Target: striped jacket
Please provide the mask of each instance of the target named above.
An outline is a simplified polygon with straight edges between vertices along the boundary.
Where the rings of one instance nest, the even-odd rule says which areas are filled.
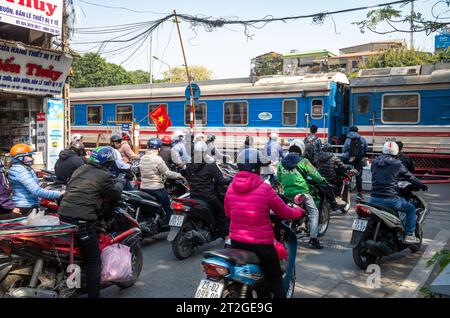
[[[16,163],[12,165],[11,169],[9,170],[8,177],[11,186],[13,190],[12,199],[15,207],[26,208],[37,207],[39,204],[39,198],[43,198],[55,200],[60,198],[60,191],[52,191],[41,188],[38,183],[38,179],[36,173],[32,169],[21,164]]]

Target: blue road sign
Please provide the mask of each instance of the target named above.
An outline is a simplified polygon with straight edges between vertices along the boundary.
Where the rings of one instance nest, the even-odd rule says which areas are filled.
[[[435,50],[438,49],[447,49],[449,46],[450,48],[450,34],[441,34],[435,36]]]
[[[128,131],[126,132],[130,131],[130,124],[127,123],[123,123],[122,126],[122,131]]]
[[[197,84],[193,83],[192,84],[193,98],[195,99],[199,99],[201,93],[200,88]],[[190,100],[191,94],[190,87],[188,84],[185,90],[185,96],[187,100]]]

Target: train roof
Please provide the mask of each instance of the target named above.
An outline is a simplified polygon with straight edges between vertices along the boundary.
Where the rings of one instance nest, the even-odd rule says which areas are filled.
[[[333,82],[345,84],[349,83],[345,74],[337,72],[333,73],[309,74],[302,76],[281,76],[259,77],[238,78],[202,81],[196,82],[200,87],[202,97],[232,94],[240,94],[244,95],[249,93],[253,94],[258,93],[296,92],[301,91],[307,92],[318,91],[326,91],[330,90],[330,83]],[[177,97],[184,98],[185,87],[189,84],[185,82],[183,83],[164,83],[132,85],[71,89],[70,95],[71,101],[96,100],[127,99]]]
[[[360,70],[357,78],[350,79],[350,87],[364,87],[387,86],[431,84],[450,83],[450,63],[436,63],[438,64],[412,66],[406,67],[396,67]]]

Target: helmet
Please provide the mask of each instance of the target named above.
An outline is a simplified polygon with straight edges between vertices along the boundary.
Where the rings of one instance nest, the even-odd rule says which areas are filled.
[[[184,137],[185,135],[185,133],[184,132],[180,130],[176,130],[173,135],[175,138],[180,137],[178,136]]]
[[[237,165],[239,170],[242,171],[246,171],[254,173],[257,172],[264,163],[262,160],[263,156],[261,152],[256,149],[252,148],[247,148],[240,152],[237,158]]]
[[[205,135],[202,133],[198,133],[195,135],[195,139],[194,140],[198,141],[205,138]]]
[[[216,136],[213,134],[208,134],[207,137],[207,141],[212,142],[216,139]]]
[[[391,155],[394,156],[398,155],[399,151],[399,148],[396,142],[392,141],[387,141],[383,146],[383,151],[382,149],[383,154]]]
[[[82,142],[78,141],[72,141],[69,147],[69,149],[70,149],[74,151],[80,156],[84,155],[86,154],[84,144]]]
[[[147,148],[150,149],[159,149],[162,145],[162,143],[160,139],[158,138],[151,138],[147,143]]]
[[[84,138],[85,137],[81,134],[76,134],[72,135],[72,141],[76,142],[77,141],[82,141],[80,140]]]
[[[290,143],[289,147],[289,151],[292,152],[300,151],[300,154],[303,155],[305,151],[305,145],[303,141],[304,140],[299,139],[295,139]],[[295,149],[292,149],[290,148],[294,148]]]
[[[123,140],[122,136],[118,135],[112,135],[110,139],[111,142],[119,142]]]
[[[277,141],[278,137],[278,134],[274,133],[271,133],[269,137],[270,140],[273,141]]]
[[[208,148],[205,142],[201,140],[199,141],[197,141],[194,146],[194,151],[197,152],[203,152],[207,151]]]
[[[108,146],[104,147],[98,147],[96,148],[91,152],[90,161],[101,165],[106,165],[109,163],[115,162],[116,158],[117,160],[116,154],[113,148]]]
[[[322,147],[322,151],[325,152],[332,152],[332,148],[331,144],[327,143],[324,143]]]
[[[10,153],[11,157],[15,159],[16,158],[32,155],[34,151],[33,150],[28,144],[16,144],[11,148]]]
[[[163,138],[162,136],[161,142],[162,140],[162,144],[167,145],[171,145],[172,143],[172,138],[169,136],[164,136]]]

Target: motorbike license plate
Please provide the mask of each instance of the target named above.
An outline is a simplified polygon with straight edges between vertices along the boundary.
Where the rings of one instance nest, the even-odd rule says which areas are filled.
[[[358,231],[364,232],[366,229],[368,222],[367,220],[357,219],[355,219],[352,226],[352,229]]]
[[[174,215],[176,214],[172,215],[169,222],[169,226],[181,227],[183,223],[184,219],[184,215]]]
[[[200,283],[195,295],[195,298],[220,298],[222,294],[223,288],[224,290],[224,285],[223,283],[215,282],[209,280],[203,279]]]

